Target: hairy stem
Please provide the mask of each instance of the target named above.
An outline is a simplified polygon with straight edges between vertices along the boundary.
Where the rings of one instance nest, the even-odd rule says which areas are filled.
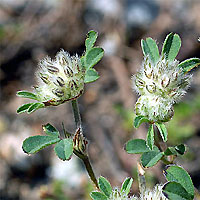
[[[90,163],[88,155],[86,155],[74,149],[73,153],[82,160],[85,166],[89,176],[90,177],[92,181],[99,190],[99,188],[98,183],[92,167],[91,163]],[[81,118],[80,114],[77,100],[72,100],[72,106],[75,122],[77,130],[79,127],[81,131],[82,133],[82,127]]]
[[[145,176],[145,172],[139,162],[137,163],[137,167],[138,181],[140,194],[143,196],[146,189],[146,183]]]
[[[89,157],[86,155],[84,155],[75,150],[74,151],[73,150],[74,154],[82,160],[85,166],[89,176],[93,183],[95,184],[96,188],[100,189],[99,188],[98,183],[96,177],[92,168],[92,166],[89,160]]]
[[[75,99],[76,100],[72,100],[72,107],[75,121],[76,127],[77,128],[81,128],[82,131],[81,118],[78,105],[78,101]]]

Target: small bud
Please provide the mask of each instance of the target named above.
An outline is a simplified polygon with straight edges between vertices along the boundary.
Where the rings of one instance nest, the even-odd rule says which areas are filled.
[[[74,146],[73,145],[74,150],[75,150],[81,154],[87,155],[86,154],[88,142],[83,135],[80,128],[78,128],[74,136],[73,140]]]

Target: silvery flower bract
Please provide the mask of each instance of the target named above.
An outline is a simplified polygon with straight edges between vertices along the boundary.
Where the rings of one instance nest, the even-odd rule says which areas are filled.
[[[173,105],[179,101],[185,93],[191,81],[191,75],[186,74],[183,68],[179,67],[179,62],[174,58],[170,60],[170,51],[164,51],[160,57],[158,50],[151,51],[151,45],[149,41],[153,43],[155,50],[157,46],[154,40],[150,39],[145,43],[149,45],[149,52],[145,51],[147,47],[143,46],[144,56],[144,60],[141,68],[133,77],[133,88],[140,96],[135,106],[136,115],[142,116],[146,117],[149,121],[154,122],[164,122],[169,121],[172,117],[174,112],[173,109]],[[154,56],[155,55],[152,53],[159,54]]]
[[[80,61],[80,59],[77,55],[75,56],[71,56],[63,50],[57,53],[55,61],[48,57],[44,58],[39,64],[39,69],[36,73],[37,78],[38,82],[38,86],[34,87],[39,101],[44,103],[46,107],[47,106],[54,105],[58,105],[66,101],[74,99],[78,97],[82,94],[84,87],[84,71]]]

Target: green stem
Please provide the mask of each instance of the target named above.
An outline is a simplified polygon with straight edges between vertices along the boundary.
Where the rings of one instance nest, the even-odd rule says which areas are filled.
[[[90,177],[92,181],[99,190],[99,188],[98,183],[92,167],[90,162],[89,159],[88,155],[83,154],[80,152],[74,149],[73,153],[82,160],[85,166],[89,176]],[[77,100],[72,100],[72,106],[75,122],[77,130],[79,128],[80,128],[82,133],[82,127],[81,118],[80,114]]]
[[[140,164],[141,163],[137,163],[137,167],[138,181],[140,194],[143,196],[145,193],[146,187],[145,172]]]
[[[75,121],[76,127],[77,128],[81,128],[82,131],[81,118],[78,105],[78,101],[75,99],[76,100],[72,100],[72,107]]]
[[[173,162],[169,161],[164,157],[160,160],[162,160],[164,164],[169,165],[169,164],[173,164]]]
[[[89,176],[93,183],[95,184],[96,188],[100,189],[99,188],[98,183],[96,177],[92,168],[91,164],[87,155],[80,154],[78,151],[74,150],[74,152],[73,150],[74,154],[82,160],[85,166]]]
[[[155,144],[159,149],[162,153],[163,151],[164,153],[165,149],[167,149],[167,145],[165,142],[165,146],[163,150],[163,148],[160,144],[161,139],[159,131],[159,129],[157,133],[156,131],[157,134],[155,136]],[[162,159],[160,160],[162,160],[164,164],[169,165],[169,164],[173,164],[173,161],[169,161],[166,157],[162,157]]]

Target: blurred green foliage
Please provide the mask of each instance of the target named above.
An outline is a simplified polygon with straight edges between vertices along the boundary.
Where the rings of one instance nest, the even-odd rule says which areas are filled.
[[[134,128],[133,127],[133,119],[135,118],[135,114],[131,108],[131,110],[129,109],[124,108],[123,105],[119,104],[115,104],[114,107],[114,108],[117,113],[121,117],[122,121],[122,125],[125,130],[125,131],[130,132],[132,132]]]
[[[64,191],[65,186],[66,188],[66,183],[63,181],[59,180],[55,180],[54,182],[53,180],[52,187],[52,192],[53,198],[47,198],[44,200],[51,200],[55,199],[60,200],[70,200],[70,198],[68,198]]]
[[[168,134],[169,143],[174,145],[175,144],[184,142],[184,140],[194,135],[196,131],[196,127],[193,124],[191,119],[200,111],[200,95],[196,95],[192,100],[188,100],[175,105],[174,109],[175,111],[175,113],[172,120],[167,124]]]

